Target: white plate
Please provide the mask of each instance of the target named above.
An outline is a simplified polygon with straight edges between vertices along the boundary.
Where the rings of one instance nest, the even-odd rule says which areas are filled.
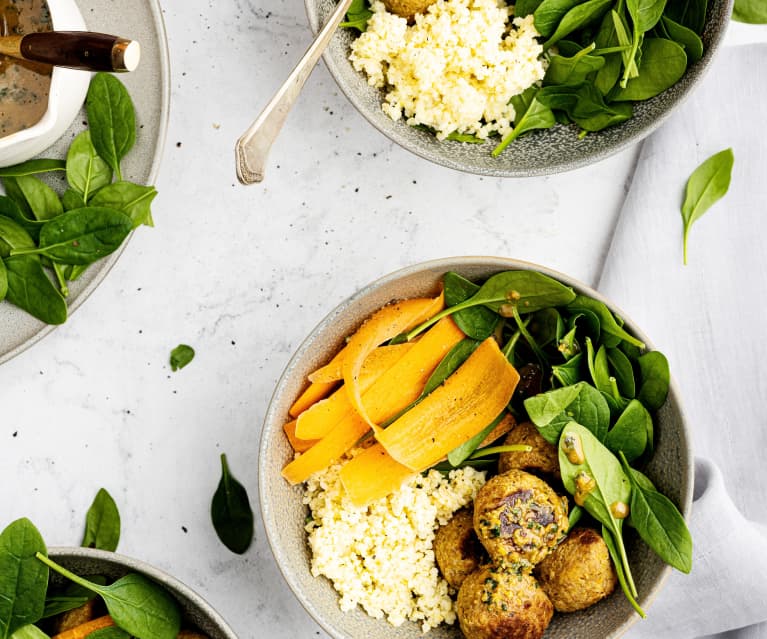
[[[122,164],[124,178],[138,183],[153,184],[158,171],[166,134],[169,109],[170,82],[167,43],[160,5],[157,0],[133,0],[129,2],[115,2],[111,0],[79,0],[78,4],[89,30],[110,33],[139,41],[142,49],[141,63],[135,72],[119,76],[131,94],[136,110],[138,131],[135,145]],[[44,324],[7,302],[1,302],[0,307],[0,363],[12,358],[49,333],[55,327]],[[78,281],[71,283],[68,301],[70,321],[76,321],[72,314],[101,282],[119,257],[122,248],[90,267]],[[72,137],[85,128],[83,122],[85,118],[84,112],[55,145],[41,154],[41,157],[64,158]]]

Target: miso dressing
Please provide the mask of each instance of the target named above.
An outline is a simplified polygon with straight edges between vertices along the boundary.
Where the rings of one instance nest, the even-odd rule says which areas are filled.
[[[51,79],[52,67],[48,65],[20,60],[0,55],[0,138],[30,127],[37,123],[47,110]],[[45,0],[0,0],[0,35],[23,35],[28,33],[50,31],[52,26],[49,10]]]

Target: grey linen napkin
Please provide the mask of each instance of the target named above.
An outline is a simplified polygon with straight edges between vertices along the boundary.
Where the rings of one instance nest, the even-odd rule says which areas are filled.
[[[646,141],[597,287],[640,325],[669,359],[672,372],[680,387],[697,457],[694,506],[690,524],[694,542],[693,570],[689,576],[674,572],[655,602],[648,608],[648,619],[636,623],[626,637],[633,639],[682,639],[726,632],[729,639],[767,637],[767,600],[767,529],[754,521],[767,522],[767,142],[767,45],[725,48],[696,92],[660,130]],[[679,211],[687,178],[700,161],[727,147],[734,148],[735,164],[729,193],[693,226],[689,240],[689,266],[682,265],[682,223]]]

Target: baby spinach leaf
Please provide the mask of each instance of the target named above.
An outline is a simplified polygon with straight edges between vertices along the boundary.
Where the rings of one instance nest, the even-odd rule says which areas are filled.
[[[557,26],[568,11],[584,0],[543,0],[534,11],[534,23],[537,31],[545,38],[550,36],[555,31]]]
[[[183,368],[191,362],[195,355],[195,351],[191,346],[184,344],[180,344],[172,350],[170,356],[170,365],[173,372],[177,371]]]
[[[228,549],[237,554],[243,554],[249,547],[253,539],[254,529],[254,523],[253,514],[246,489],[231,475],[225,454],[221,455],[222,474],[219,484],[213,496],[211,507],[211,518],[218,537]]]
[[[23,518],[10,523],[0,534],[0,639],[9,639],[19,628],[39,621],[43,612],[48,581],[48,569],[35,559],[36,554],[47,553],[46,547],[40,534],[30,520]]]
[[[72,142],[67,153],[66,168],[67,181],[71,188],[81,195],[86,203],[90,196],[100,188],[111,183],[112,179],[112,170],[109,166],[97,153],[92,143],[90,132],[86,130],[80,133]]]
[[[87,265],[111,253],[119,247],[132,229],[132,223],[129,217],[121,212],[99,207],[87,207],[66,212],[49,221],[40,229],[39,248],[12,251],[12,255],[38,254],[64,264],[72,264]]]
[[[466,133],[460,133],[457,131],[453,131],[446,136],[444,139],[463,143],[476,144],[484,144],[485,140],[476,136],[472,134]]]
[[[542,3],[543,0],[517,0],[514,6],[515,12],[515,17],[524,17],[534,13]]]
[[[459,368],[477,348],[481,342],[470,338],[465,338],[453,346],[441,361],[429,377],[416,403],[428,395],[445,382],[445,380]]]
[[[608,348],[606,354],[610,368],[615,378],[620,394],[624,397],[632,399],[636,396],[636,386],[632,364],[626,355],[620,349],[614,348]]]
[[[38,220],[48,220],[61,214],[64,210],[57,194],[46,184],[34,176],[18,176],[3,179],[7,194],[19,204],[23,211],[30,213]],[[23,204],[18,200],[23,199]]]
[[[632,485],[630,512],[630,522],[644,542],[665,562],[683,573],[689,573],[692,568],[692,538],[683,517],[677,508],[669,499],[653,488],[648,487],[645,482],[638,480],[623,454],[622,463]]]
[[[6,300],[21,308],[37,319],[49,324],[61,324],[65,322],[67,317],[67,306],[63,297],[45,273],[39,259],[36,255],[10,256],[4,259],[8,280],[8,288]]]
[[[453,319],[461,330],[469,337],[481,341],[493,334],[500,318],[495,312],[482,306],[475,306],[453,314]],[[446,307],[449,307],[461,303],[476,293],[480,287],[472,282],[453,272],[447,272],[443,278],[443,287]]]
[[[606,63],[596,72],[593,82],[594,85],[603,96],[607,95],[617,83],[620,76],[622,61],[622,52],[618,52],[607,54],[601,54]],[[598,49],[608,49],[620,46],[611,12],[605,15],[595,39],[595,44]]]
[[[65,161],[56,159],[33,159],[13,166],[0,168],[0,177],[14,177],[32,175],[57,171],[65,171]]]
[[[543,85],[577,85],[586,81],[590,75],[603,67],[605,63],[605,58],[597,55],[589,55],[597,46],[593,43],[570,57],[555,54],[550,56],[549,65],[543,80]]]
[[[623,520],[613,514],[613,505],[618,503],[629,504],[631,493],[631,484],[624,472],[620,461],[586,428],[575,422],[570,422],[562,431],[558,447],[560,471],[565,489],[574,497],[577,492],[580,496],[578,503],[613,534],[623,570],[626,576],[630,592],[636,598],[636,588],[633,581],[622,536]],[[593,487],[585,494],[578,489],[577,481],[584,475],[593,481]],[[572,446],[578,447],[581,452],[580,460],[571,461],[567,451]]]
[[[3,261],[0,259],[0,301],[4,300],[7,293],[8,287],[8,283],[7,272]]]
[[[90,205],[109,208],[123,212],[131,218],[134,229],[142,224],[149,226],[154,226],[150,206],[157,194],[157,190],[152,186],[145,186],[123,181],[110,184],[100,189],[90,200]]]
[[[582,28],[587,25],[598,20],[609,10],[613,3],[613,0],[587,0],[587,1],[574,7],[567,12],[559,23],[555,31],[544,44],[544,50],[548,49],[559,41],[577,30]]]
[[[556,380],[558,380],[562,386],[567,386],[575,384],[582,381],[581,362],[582,364],[582,353],[578,353],[563,364],[552,366],[552,374]]]
[[[651,351],[639,357],[637,361],[639,365],[641,383],[638,398],[648,410],[654,411],[659,409],[665,402],[669,391],[670,377],[669,365],[665,356],[660,351]]]
[[[5,196],[0,196],[0,216],[8,218],[23,229],[34,241],[39,235],[39,231],[43,223],[28,216],[22,210],[18,203],[9,197]]]
[[[106,586],[89,581],[69,571],[41,553],[37,553],[36,557],[43,563],[66,578],[100,595],[116,625],[138,639],[175,639],[180,629],[181,617],[176,601],[162,588],[142,575],[131,573]]]
[[[645,618],[645,614],[632,593],[622,566],[621,559],[615,539],[609,529],[603,523],[602,528],[602,536],[608,549],[608,552],[614,565],[619,582],[625,596],[636,612],[643,618]]]
[[[675,84],[683,75],[687,67],[687,56],[684,49],[678,43],[662,38],[647,38],[642,45],[642,55],[639,76],[629,79],[625,87],[619,89],[611,96],[614,101],[632,101],[645,100],[655,96]]]
[[[574,420],[588,428],[600,441],[606,436],[610,421],[610,411],[604,397],[592,386],[584,382],[579,383],[536,395],[525,400],[524,405],[530,419],[536,426],[541,434],[549,443],[556,444],[559,440],[563,428]]]
[[[12,249],[21,248],[34,248],[35,245],[33,240],[26,230],[13,220],[0,214],[0,257],[6,257],[10,255]]]
[[[86,106],[92,142],[98,154],[111,168],[119,181],[123,180],[119,163],[135,144],[136,133],[135,112],[131,98],[126,88],[118,79],[107,73],[97,73],[91,81],[86,99]]]
[[[61,198],[64,211],[68,211],[79,208],[82,208],[86,206],[85,200],[84,200],[82,195],[73,189],[70,188],[65,191]]]
[[[94,500],[87,513],[85,534],[81,544],[84,547],[101,549],[114,552],[117,548],[120,536],[120,515],[116,504],[111,496],[104,488],[100,488]]]
[[[130,634],[117,626],[107,626],[109,627],[102,628],[90,633],[87,637],[87,639],[130,639]]]
[[[666,16],[662,17],[662,25],[668,35],[668,38],[683,46],[689,62],[696,62],[702,58],[704,49],[701,38],[692,30],[682,25],[675,22]]]
[[[601,332],[613,335],[623,340],[640,348],[644,348],[644,343],[634,337],[625,331],[615,318],[612,313],[605,304],[593,298],[583,295],[579,295],[567,306],[567,310],[572,313],[582,313],[589,312],[598,318]]]
[[[729,189],[734,161],[733,150],[729,148],[715,154],[706,160],[694,170],[687,182],[685,198],[681,210],[684,225],[683,240],[683,254],[684,264],[687,264],[687,250],[689,233],[692,226],[711,206],[725,195]]]
[[[583,516],[583,508],[575,504],[571,509],[568,516],[568,532],[572,531],[577,524]]]
[[[586,131],[598,131],[630,119],[633,111],[630,104],[607,104],[602,95],[593,84],[587,82],[574,86],[545,86],[537,93],[537,98],[541,103],[550,108],[565,111],[570,119]]]
[[[346,21],[342,23],[338,26],[346,28],[354,28],[363,33],[367,28],[367,20],[373,15],[368,5],[367,0],[353,0],[346,14]]]
[[[489,277],[476,293],[472,297],[461,303],[445,309],[408,333],[407,337],[408,341],[441,319],[463,309],[482,305],[497,312],[504,306],[516,305],[520,313],[531,313],[546,307],[564,305],[576,298],[572,289],[547,276],[535,271],[516,270],[518,271],[504,271]]]
[[[639,32],[645,32],[650,30],[658,23],[662,16],[665,9],[667,0],[626,0],[626,6],[635,28]]]
[[[732,19],[741,22],[756,24],[763,24],[767,23],[767,4],[762,0],[735,0]]]
[[[705,23],[708,0],[670,0],[667,4],[665,15],[680,24],[690,29],[699,35],[702,34]]]
[[[613,427],[608,433],[604,441],[606,447],[617,455],[621,451],[629,461],[632,461],[640,457],[647,447],[647,435],[652,429],[652,418],[643,405],[637,400],[631,400]]]
[[[514,127],[492,151],[492,156],[497,157],[511,142],[524,133],[538,129],[548,129],[556,125],[556,119],[551,109],[540,103],[536,98],[538,87],[532,86],[520,95],[511,98],[511,103],[515,111]]]

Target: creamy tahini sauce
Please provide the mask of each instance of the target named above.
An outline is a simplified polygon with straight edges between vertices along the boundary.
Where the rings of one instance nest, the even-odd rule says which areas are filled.
[[[17,60],[0,54],[0,138],[33,126],[40,120],[47,109],[51,79],[52,66]],[[52,27],[49,10],[45,0],[0,0],[0,35],[21,35],[34,32],[51,31]]]

